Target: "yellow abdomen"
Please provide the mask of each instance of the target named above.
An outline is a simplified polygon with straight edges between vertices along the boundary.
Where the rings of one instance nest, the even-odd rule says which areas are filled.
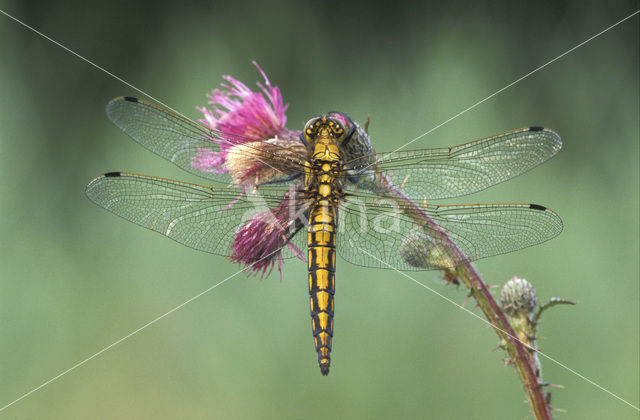
[[[335,285],[335,253],[336,237],[334,204],[328,198],[320,198],[314,202],[311,209],[308,230],[308,261],[310,304],[313,334],[321,373],[325,375],[329,374],[330,356],[333,333],[334,299]]]

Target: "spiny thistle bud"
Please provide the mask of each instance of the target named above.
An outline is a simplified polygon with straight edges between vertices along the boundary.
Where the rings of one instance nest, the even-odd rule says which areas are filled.
[[[529,317],[532,316],[536,309],[537,301],[535,291],[532,285],[525,279],[514,277],[507,281],[501,290],[501,303],[507,314],[511,317],[515,317],[525,315]]]
[[[452,257],[447,254],[447,248],[442,247],[437,244],[432,237],[420,231],[416,231],[407,235],[401,244],[400,253],[405,262],[414,267],[433,269],[444,269],[456,266]]]
[[[403,259],[410,265],[414,267],[423,267],[428,254],[428,250],[430,246],[428,238],[424,233],[418,232],[413,232],[405,237],[401,244],[400,252]]]

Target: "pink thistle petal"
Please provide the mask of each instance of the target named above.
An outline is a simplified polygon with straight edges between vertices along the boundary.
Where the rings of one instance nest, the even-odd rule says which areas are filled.
[[[282,251],[286,245],[293,255],[304,261],[306,260],[302,251],[298,248],[287,239],[291,232],[291,223],[296,223],[290,221],[289,208],[290,203],[299,203],[296,199],[300,193],[292,189],[293,192],[287,193],[276,207],[256,215],[236,232],[232,246],[233,251],[230,260],[246,266],[257,275],[261,271],[261,278],[271,273],[276,261],[278,261],[278,270],[282,273],[281,269],[283,262]],[[291,194],[296,194],[293,200]]]
[[[336,119],[346,128],[348,128],[350,125],[347,119],[342,115],[338,113],[334,113],[330,115],[331,117]]]
[[[211,110],[205,107],[196,107],[204,115],[200,122],[215,131],[219,138],[211,138],[211,141],[218,145],[219,150],[215,151],[200,148],[192,161],[192,166],[204,172],[228,172],[224,166],[228,151],[233,146],[253,141],[264,141],[278,137],[282,139],[296,139],[300,132],[285,129],[286,119],[285,112],[288,106],[284,102],[279,88],[271,85],[270,80],[255,61],[253,63],[260,73],[264,80],[264,84],[257,83],[260,90],[255,92],[250,89],[242,82],[228,75],[223,77],[227,83],[221,84],[221,88],[212,90],[207,96],[209,99],[208,103],[213,106]]]
[[[225,157],[220,153],[206,148],[198,147],[198,152],[193,158],[191,163],[193,167],[198,169],[203,172],[224,172],[224,169],[222,167],[225,161]]]

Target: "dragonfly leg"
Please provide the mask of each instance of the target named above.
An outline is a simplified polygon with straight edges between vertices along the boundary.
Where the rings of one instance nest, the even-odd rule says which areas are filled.
[[[307,142],[305,138],[304,133],[301,133],[299,137],[300,141],[306,146],[308,150],[310,148],[310,144]]]
[[[275,179],[262,183],[261,185],[275,184],[282,183],[286,183],[294,180],[298,178],[302,175],[302,172],[298,172],[290,175],[282,179]]]

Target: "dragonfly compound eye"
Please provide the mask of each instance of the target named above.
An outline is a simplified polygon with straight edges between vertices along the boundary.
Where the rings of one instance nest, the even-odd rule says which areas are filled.
[[[320,125],[321,118],[314,118],[310,120],[309,120],[305,126],[304,131],[304,135],[307,142],[311,143],[313,139],[317,137],[318,133],[318,129]]]
[[[310,144],[314,138],[315,139],[319,137],[332,137],[341,141],[345,134],[345,130],[342,124],[336,119],[325,116],[317,118],[312,119],[305,125],[304,132],[305,138]]]
[[[334,137],[341,140],[345,133],[344,127],[342,125],[337,119],[331,118],[327,118],[328,124],[328,126]]]

